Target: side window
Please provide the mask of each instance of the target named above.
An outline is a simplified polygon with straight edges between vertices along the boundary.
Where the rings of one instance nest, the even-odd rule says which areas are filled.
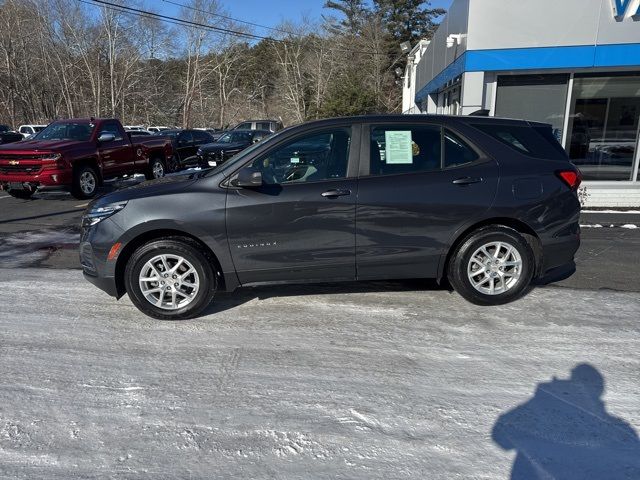
[[[252,123],[250,122],[245,122],[240,124],[234,129],[251,129]]]
[[[342,178],[346,177],[351,135],[350,128],[341,128],[305,136],[269,152],[266,156],[259,158],[253,162],[252,167],[262,172],[264,184],[284,184],[308,182]]]
[[[370,175],[384,175],[406,173],[426,172],[441,169],[441,127],[433,125],[412,126],[408,125],[395,125],[393,126],[377,126],[371,128],[370,149]]]
[[[21,127],[20,129],[20,133],[26,134],[30,133],[28,127]]]
[[[186,132],[181,132],[178,137],[178,143],[182,145],[188,145],[193,143],[193,136],[192,132],[188,131],[184,131]]]
[[[105,133],[109,133],[114,135],[115,137],[114,141],[119,141],[123,140],[123,138],[116,122],[105,122],[101,127],[97,137]]]
[[[271,122],[260,122],[256,124],[256,129],[259,130],[273,130]]]
[[[565,159],[566,155],[562,148],[551,132],[549,127],[531,127],[527,125],[504,125],[487,123],[474,125],[474,127],[480,130],[514,150],[522,154],[536,158]]]
[[[476,161],[479,157],[477,153],[457,136],[448,130],[445,130],[444,137],[444,144],[445,148],[444,163],[445,168],[470,163]]]

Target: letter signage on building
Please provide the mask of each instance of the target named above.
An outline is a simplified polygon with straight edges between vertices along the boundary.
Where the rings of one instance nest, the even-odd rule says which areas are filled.
[[[611,0],[614,12],[614,16],[616,20],[621,21],[624,19],[631,4],[636,2],[633,0]],[[639,3],[636,10],[632,15],[636,17],[640,15],[640,3]]]

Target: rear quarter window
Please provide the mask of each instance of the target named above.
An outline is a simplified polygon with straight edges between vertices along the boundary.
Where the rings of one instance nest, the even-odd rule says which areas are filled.
[[[488,123],[486,124],[475,124],[474,127],[511,148],[521,154],[535,158],[548,159],[567,159],[566,154],[553,135],[550,127],[521,125],[504,125]]]

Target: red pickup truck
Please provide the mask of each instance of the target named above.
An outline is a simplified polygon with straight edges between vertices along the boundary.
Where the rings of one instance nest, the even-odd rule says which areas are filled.
[[[40,188],[58,187],[69,188],[75,197],[83,199],[95,196],[97,188],[105,179],[137,173],[144,173],[149,180],[164,176],[168,161],[173,155],[170,139],[162,137],[130,137],[117,119],[89,119],[63,120],[52,123],[30,140],[0,146],[0,187],[16,197],[27,198]]]

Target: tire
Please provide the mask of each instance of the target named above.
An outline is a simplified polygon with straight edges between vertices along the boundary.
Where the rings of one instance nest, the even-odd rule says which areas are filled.
[[[197,243],[189,239],[180,237],[167,237],[169,238],[152,241],[138,248],[129,259],[125,269],[124,278],[126,290],[132,302],[143,313],[151,317],[164,320],[181,320],[195,317],[210,304],[217,289],[216,273],[211,258],[205,254]],[[172,268],[177,268],[174,275]],[[149,280],[153,278],[159,279],[156,281]],[[192,268],[194,273],[189,273]]]
[[[180,170],[180,164],[176,156],[172,155],[168,161],[167,165],[168,171],[172,173]]]
[[[11,196],[15,198],[22,199],[30,199],[34,193],[34,191],[33,190],[25,189],[9,189],[7,193]]]
[[[524,237],[514,229],[501,226],[489,226],[471,233],[460,243],[450,258],[447,270],[448,279],[453,287],[463,298],[477,305],[496,305],[508,303],[520,297],[529,288],[535,269],[535,259],[532,249]]]
[[[92,198],[96,195],[99,183],[99,177],[95,167],[88,165],[80,167],[74,171],[71,194],[78,199],[87,199]]]
[[[164,160],[158,157],[152,157],[149,162],[149,163],[145,176],[147,180],[152,180],[164,177],[166,173],[166,166]]]

